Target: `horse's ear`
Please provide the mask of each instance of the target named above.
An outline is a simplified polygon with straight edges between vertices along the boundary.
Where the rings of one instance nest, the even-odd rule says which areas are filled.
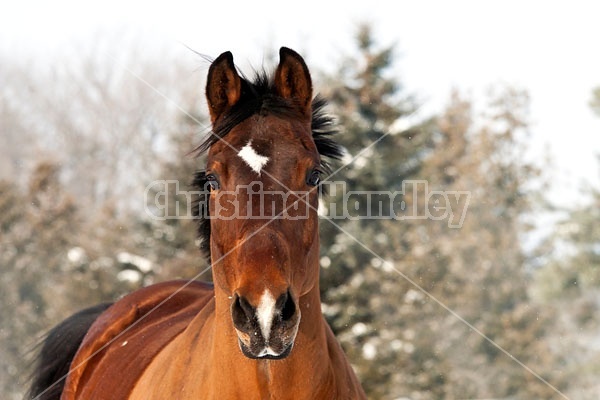
[[[228,51],[220,55],[211,65],[208,74],[206,88],[206,96],[212,124],[226,111],[236,104],[240,98],[241,94],[241,80],[236,70],[231,52]]]
[[[282,97],[291,100],[297,104],[303,114],[310,118],[311,114],[312,92],[312,84],[309,71],[302,57],[294,51],[283,46],[280,50],[280,62],[275,75],[275,79],[274,83],[277,94]]]

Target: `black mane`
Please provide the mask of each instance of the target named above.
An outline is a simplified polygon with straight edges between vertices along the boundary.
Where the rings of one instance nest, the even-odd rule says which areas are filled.
[[[237,125],[251,116],[257,114],[272,114],[280,117],[295,118],[303,118],[294,103],[281,97],[276,94],[273,82],[264,71],[256,74],[255,80],[251,81],[244,77],[241,78],[242,84],[242,93],[239,101],[217,124],[195,151],[198,156],[206,152],[214,144],[223,138]],[[333,118],[325,112],[326,100],[317,95],[312,102],[312,115],[311,126],[312,136],[321,158],[321,165],[325,172],[330,170],[328,160],[339,160],[343,154],[343,148],[333,140],[332,136],[338,132]],[[192,185],[199,194],[193,205],[193,217],[198,220],[197,234],[200,240],[200,248],[210,261],[210,220],[204,216],[208,215],[208,202],[206,186],[207,182],[205,171],[199,171],[195,173]]]

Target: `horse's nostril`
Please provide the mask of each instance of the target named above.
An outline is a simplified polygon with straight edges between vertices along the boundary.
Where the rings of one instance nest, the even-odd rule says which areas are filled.
[[[296,311],[296,306],[291,295],[289,292],[285,294],[284,293],[285,299],[283,306],[281,310],[281,317],[282,321],[289,321],[294,315]]]
[[[239,327],[243,327],[247,326],[250,321],[254,318],[255,312],[254,308],[250,304],[246,299],[236,294],[231,310],[232,314],[233,321],[235,326]]]

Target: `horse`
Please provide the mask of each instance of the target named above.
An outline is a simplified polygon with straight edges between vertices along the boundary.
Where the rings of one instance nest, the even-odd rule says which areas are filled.
[[[195,174],[194,183],[200,194],[196,214],[201,245],[212,266],[213,284],[191,281],[171,281],[148,286],[127,295],[113,304],[99,306],[76,314],[53,329],[45,340],[29,396],[35,399],[89,400],[142,399],[366,399],[365,394],[349,362],[322,314],[319,285],[319,237],[317,208],[322,174],[328,170],[329,160],[339,158],[343,153],[331,136],[336,131],[324,110],[325,100],[314,96],[309,69],[301,55],[283,46],[279,53],[279,63],[272,74],[260,70],[252,80],[237,71],[231,52],[224,52],[210,64],[205,92],[213,131],[197,150],[207,153],[205,170]]]

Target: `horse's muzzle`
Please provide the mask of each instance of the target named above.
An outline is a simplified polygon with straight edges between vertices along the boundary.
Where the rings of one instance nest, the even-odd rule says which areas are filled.
[[[255,359],[281,359],[287,357],[291,352],[297,332],[300,319],[300,312],[290,292],[286,291],[275,299],[269,290],[265,290],[255,307],[244,297],[235,293],[231,309],[233,324],[236,330],[241,351],[247,357]]]

